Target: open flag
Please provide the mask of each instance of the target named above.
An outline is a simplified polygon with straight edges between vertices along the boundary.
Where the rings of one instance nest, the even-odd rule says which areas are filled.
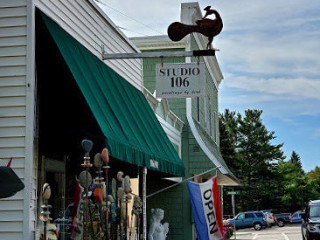
[[[208,182],[200,183],[188,182],[188,186],[191,202],[194,220],[198,239],[201,240],[218,240],[222,239],[223,233],[222,218],[220,204],[219,192],[216,177],[214,177],[207,181]]]

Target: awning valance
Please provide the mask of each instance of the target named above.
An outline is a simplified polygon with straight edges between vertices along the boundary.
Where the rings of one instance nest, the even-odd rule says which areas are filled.
[[[184,167],[182,162],[149,105],[143,94],[105,64],[48,17],[43,14],[41,15],[50,33],[58,47],[63,57],[86,100],[106,139],[107,148],[109,149],[109,153],[112,157],[140,166],[145,166],[150,169],[163,172],[177,176],[184,176]]]

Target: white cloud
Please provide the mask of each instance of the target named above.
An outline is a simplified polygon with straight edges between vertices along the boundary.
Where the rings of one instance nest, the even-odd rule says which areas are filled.
[[[231,88],[236,88],[248,92],[254,92],[261,93],[262,98],[264,98],[264,94],[269,94],[266,96],[272,96],[269,98],[275,98],[275,96],[282,98],[289,99],[316,99],[320,100],[320,79],[316,80],[313,80],[305,78],[259,78],[243,76],[229,74],[225,76],[224,83],[226,87]]]
[[[319,75],[320,63],[320,58],[316,52],[320,52],[320,44],[318,39],[311,38],[307,38],[303,34],[295,36],[290,35],[266,39],[259,36],[249,34],[247,35],[229,36],[223,39],[218,39],[214,42],[215,46],[221,50],[217,55],[218,59],[223,70],[230,71],[253,73],[270,74],[305,75],[312,76]],[[318,36],[320,39],[320,34]]]

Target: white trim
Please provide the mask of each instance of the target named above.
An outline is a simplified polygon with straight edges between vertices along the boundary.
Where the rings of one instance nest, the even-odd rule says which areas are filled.
[[[34,231],[32,224],[32,219],[35,218],[31,216],[31,211],[34,211],[31,208],[32,187],[33,175],[33,160],[34,156],[33,152],[34,136],[34,121],[35,87],[35,20],[35,9],[33,1],[27,1],[27,47],[26,45],[27,50],[26,63],[27,61],[26,72],[27,70],[26,79],[26,126],[25,149],[25,165],[24,182],[25,186],[24,195],[24,200],[23,207],[24,205],[23,224],[23,239],[32,239],[32,231]]]
[[[172,142],[178,145],[181,145],[181,132],[179,131],[170,124],[164,119],[159,116],[155,113],[156,116],[161,125],[165,131],[165,132],[169,138]]]
[[[228,171],[222,166],[221,165],[219,161],[212,153],[206,145],[202,139],[196,128],[195,124],[192,117],[192,100],[191,98],[187,98],[186,101],[186,111],[187,119],[189,123],[190,128],[196,140],[203,151],[207,156],[215,165],[216,166],[221,166],[220,169],[221,173],[224,174],[228,174]]]
[[[168,102],[167,99],[163,98],[157,98],[156,99],[155,94],[151,94],[151,92],[147,89],[144,86],[143,91],[143,93],[147,100],[151,102],[154,106],[154,108],[153,106],[154,113],[161,103],[164,107],[166,122],[168,117],[169,118],[174,122],[174,128],[178,123],[180,132],[182,131],[182,126],[183,128],[184,123],[177,115],[170,110],[170,107]]]

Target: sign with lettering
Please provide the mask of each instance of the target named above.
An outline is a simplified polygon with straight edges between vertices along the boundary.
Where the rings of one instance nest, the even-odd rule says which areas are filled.
[[[180,98],[199,97],[205,95],[205,82],[206,84],[205,63],[172,63],[168,64],[156,64],[156,97],[167,98]]]
[[[157,168],[159,168],[159,162],[155,160],[151,159],[150,160],[150,167],[155,168],[159,169]]]
[[[223,232],[222,219],[218,186],[216,176],[204,183],[187,182],[190,197],[193,215],[198,239],[201,240],[221,240]]]
[[[229,195],[239,195],[240,193],[240,191],[227,191],[226,194]]]

